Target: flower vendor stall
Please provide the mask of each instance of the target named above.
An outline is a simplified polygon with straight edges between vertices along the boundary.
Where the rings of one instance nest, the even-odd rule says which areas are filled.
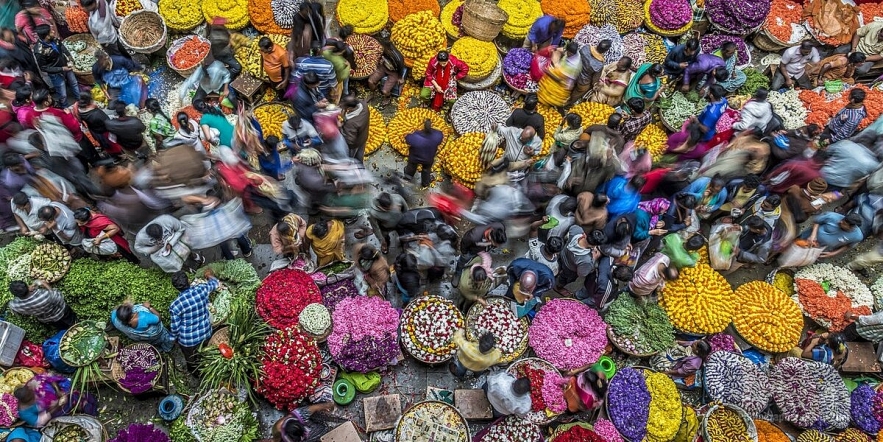
[[[769,376],[772,399],[781,412],[782,418],[801,428],[824,430],[841,430],[846,428],[850,421],[850,395],[843,380],[834,368],[828,364],[791,357],[780,361],[772,367]]]
[[[359,296],[344,299],[337,304],[332,315],[333,330],[327,341],[329,351],[336,362],[344,369],[364,373],[383,367],[394,362],[398,354],[398,331],[400,322],[399,314],[388,302],[378,297]]]
[[[496,337],[496,347],[500,349],[503,355],[502,363],[509,363],[521,357],[528,349],[528,339],[529,321],[527,317],[519,318],[512,312],[509,299],[502,297],[495,296],[486,298],[488,305],[484,306],[478,303],[472,305],[468,311],[465,320],[466,334],[468,339],[476,339],[488,331]]]
[[[258,313],[267,323],[276,328],[284,328],[296,325],[299,319],[300,312],[308,305],[315,302],[321,302],[320,291],[309,275],[303,271],[290,269],[283,269],[274,272],[267,276],[256,294],[256,309]]]
[[[395,440],[419,440],[422,435],[434,433],[439,441],[450,442],[467,442],[471,440],[467,421],[454,406],[441,401],[423,401],[413,405],[404,412],[396,425],[394,432]]]
[[[455,331],[463,328],[464,322],[462,315],[452,302],[438,296],[431,295],[418,298],[408,303],[401,314],[400,337],[403,348],[413,357],[419,361],[429,364],[436,364],[444,362],[450,359],[456,351],[456,346],[452,341]]]
[[[473,439],[477,442],[503,442],[514,441],[535,442],[544,440],[541,428],[537,425],[523,420],[516,416],[507,416],[497,420],[476,435]]]
[[[768,406],[771,396],[771,392],[768,377],[759,367],[746,357],[730,352],[718,351],[711,354],[703,365],[704,385],[706,393],[712,400],[739,406],[750,415],[759,416]]]
[[[194,402],[186,416],[186,424],[195,440],[199,442],[204,442],[218,440],[241,441],[256,437],[259,430],[257,418],[246,402],[242,401],[233,393],[225,388],[205,393]]]
[[[567,381],[552,364],[544,360],[535,358],[518,359],[507,368],[507,372],[517,378],[528,378],[530,382],[530,395],[532,404],[531,411],[525,415],[523,419],[528,422],[541,425],[548,424],[558,415],[566,411],[567,407],[564,397],[564,389]]]
[[[602,40],[610,40],[611,44],[610,48],[604,55],[605,63],[614,63],[622,57],[624,49],[624,45],[623,40],[616,28],[610,24],[605,24],[599,27],[592,25],[587,25],[580,30],[576,35],[573,40],[581,46],[588,45],[594,47]]]
[[[489,132],[495,124],[503,124],[511,112],[509,106],[500,95],[487,91],[474,91],[463,94],[454,104],[451,109],[451,117],[454,130],[460,135],[470,132]]]
[[[733,291],[728,281],[719,273],[703,262],[699,262],[696,266],[682,269],[677,279],[668,282],[662,290],[660,296],[660,306],[666,311],[675,329],[689,333],[698,334],[709,334],[723,331],[731,321],[737,305]]]
[[[851,272],[844,268],[825,263],[803,268],[794,274],[795,293],[792,297],[806,316],[832,331],[840,331],[850,324],[843,316],[848,312],[863,315],[869,315],[874,302],[873,296],[868,288]]]
[[[485,138],[485,133],[479,132],[469,132],[449,142],[445,149],[441,167],[454,181],[472,189],[481,178],[483,171],[485,165],[480,157],[476,154],[481,148]]]
[[[644,5],[644,22],[647,28],[658,35],[669,37],[674,37],[679,36],[687,32],[692,26],[692,8],[690,2],[686,0],[667,1],[661,0],[645,0]]]
[[[608,337],[612,343],[625,353],[644,357],[648,357],[668,348],[675,343],[674,330],[664,310],[654,303],[641,304],[633,296],[620,296],[608,307],[603,319],[609,326],[607,333]]]
[[[529,73],[533,55],[529,50],[522,48],[514,48],[509,50],[503,59],[503,78],[507,85],[520,93],[538,92],[538,85],[536,81],[532,80]]]
[[[650,407],[651,397],[642,370],[628,367],[617,371],[615,376],[609,382],[607,397],[605,402],[607,414],[620,434],[626,439],[632,441],[640,441],[646,437],[648,420],[650,415]]]
[[[314,392],[319,383],[322,366],[322,359],[317,345],[314,340],[295,327],[291,327],[276,331],[267,337],[263,346],[263,356],[261,360],[260,374],[255,390],[278,409],[293,410],[304,399]]]
[[[590,17],[590,3],[584,0],[541,0],[540,4],[543,13],[557,17],[566,17],[566,22],[563,34],[564,38],[573,38],[581,28],[589,23]]]
[[[711,442],[722,441],[754,441],[758,440],[757,430],[753,420],[746,414],[744,410],[730,404],[714,405],[706,414],[702,422],[702,431],[704,440]]]
[[[771,0],[706,0],[706,14],[712,26],[727,34],[742,35],[747,35],[753,32],[762,25],[767,18],[771,8]]]
[[[395,23],[391,31],[390,40],[399,50],[405,58],[405,63],[412,68],[410,73],[414,79],[420,79],[424,76],[425,68],[432,57],[436,55],[438,51],[446,49],[447,45],[445,30],[436,16],[430,11],[421,11],[408,15]]]
[[[578,301],[571,299],[553,299],[544,305],[534,318],[529,329],[529,339],[530,345],[539,357],[550,362],[555,367],[562,370],[568,370],[594,363],[598,360],[607,344],[606,331],[607,326],[595,310]]]
[[[386,26],[390,18],[388,0],[340,0],[337,4],[336,15],[339,22],[343,25],[348,25],[353,27],[354,32],[361,34],[373,34],[378,32]]]

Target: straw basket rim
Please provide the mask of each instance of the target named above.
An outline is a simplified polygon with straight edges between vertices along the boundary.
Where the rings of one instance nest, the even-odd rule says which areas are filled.
[[[113,359],[111,366],[111,377],[120,389],[128,393],[132,393],[120,384],[119,381],[124,378],[126,374],[118,361],[118,356]],[[147,343],[135,343],[127,346],[120,350],[129,349],[149,349],[157,356],[158,362],[160,365],[159,372],[162,373],[162,356],[158,349],[152,345]],[[151,388],[155,387],[160,377],[158,374],[151,382]]]
[[[119,31],[120,41],[127,49],[135,52],[148,54],[157,51],[165,45],[168,37],[168,30],[164,20],[158,12],[146,10],[140,10],[132,13],[125,17],[120,24]],[[132,44],[127,41],[128,33],[133,30],[141,27],[143,21],[145,25],[153,24],[161,28],[161,34],[157,41],[143,47],[139,47]]]
[[[177,68],[172,62],[172,58],[174,55],[187,40],[196,37],[200,42],[210,46],[210,41],[201,35],[192,34],[186,35],[176,39],[171,43],[166,53],[166,60],[169,67],[184,78],[188,78],[205,60],[211,52],[210,49],[203,58],[197,63],[195,65],[188,68]]]
[[[461,24],[461,28],[464,33],[477,39],[490,42],[494,40],[500,33],[503,27],[508,20],[508,14],[494,3],[484,0],[470,0],[464,3],[463,16]]]

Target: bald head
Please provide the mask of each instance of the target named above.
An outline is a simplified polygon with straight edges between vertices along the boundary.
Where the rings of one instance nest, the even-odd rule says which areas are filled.
[[[519,279],[520,289],[523,294],[532,295],[537,286],[537,276],[535,272],[529,270],[522,273]]]
[[[529,143],[536,135],[536,129],[530,126],[526,126],[521,133],[520,140],[524,143]]]

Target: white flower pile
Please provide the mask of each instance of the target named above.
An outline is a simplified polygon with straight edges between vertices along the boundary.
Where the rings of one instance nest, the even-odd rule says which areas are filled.
[[[489,299],[489,306],[482,308],[475,306],[481,310],[477,315],[470,315],[467,319],[467,328],[473,336],[477,337],[489,332],[495,336],[497,346],[505,357],[519,351],[523,341],[527,336],[527,329],[524,325],[514,314],[507,302],[497,302],[493,299]]]
[[[471,132],[480,132],[485,133],[489,131],[493,124],[503,124],[511,113],[510,109],[503,98],[497,94],[484,90],[465,93],[455,102],[451,110],[453,126],[459,135]]]
[[[327,308],[322,303],[313,303],[306,306],[301,312],[299,316],[299,324],[302,329],[308,333],[314,335],[322,335],[328,330],[331,325],[331,317]]]
[[[794,275],[794,279],[807,279],[812,280],[821,284],[825,282],[829,284],[828,296],[834,298],[839,290],[852,301],[852,307],[855,308],[862,306],[866,306],[870,307],[874,305],[874,297],[869,288],[859,280],[857,276],[849,270],[844,267],[836,267],[830,264],[825,263],[821,264],[817,264],[801,269]],[[800,304],[797,292],[797,286],[795,283],[795,295],[792,297]]]
[[[8,265],[7,272],[7,277],[9,281],[22,281],[29,284],[31,281],[30,275],[31,265],[31,254],[24,254],[15,259]]]
[[[883,276],[879,277],[870,288],[874,298],[874,309],[877,310],[883,309]]]
[[[799,98],[797,89],[790,89],[784,92],[773,91],[769,93],[768,100],[776,114],[782,118],[784,128],[788,130],[796,129],[805,125],[805,120],[807,116],[807,111],[805,106]]]
[[[756,416],[766,409],[771,396],[768,377],[763,371],[746,357],[728,351],[717,351],[710,355],[703,365],[706,391],[712,400],[737,405],[745,410],[749,415]]]
[[[850,394],[842,378],[832,365],[793,357],[787,357],[772,367],[769,376],[773,399],[780,410],[784,419],[802,428],[843,429],[847,427],[850,421]]]
[[[303,0],[271,0],[271,4],[270,4],[275,22],[282,28],[289,29],[293,27],[295,14],[296,15]]]

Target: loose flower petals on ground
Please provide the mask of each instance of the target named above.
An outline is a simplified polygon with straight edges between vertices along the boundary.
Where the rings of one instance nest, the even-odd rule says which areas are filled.
[[[529,334],[530,344],[538,356],[550,362],[557,368],[564,370],[574,369],[597,361],[607,344],[606,331],[607,326],[596,311],[577,301],[561,299],[553,299],[543,306],[534,319],[530,327]]]

